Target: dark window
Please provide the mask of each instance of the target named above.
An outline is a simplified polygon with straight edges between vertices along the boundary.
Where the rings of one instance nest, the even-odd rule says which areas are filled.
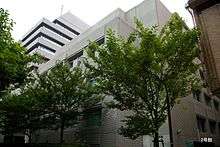
[[[199,90],[195,90],[197,91],[193,91],[193,99],[194,97],[197,101],[201,101],[200,97],[201,91]]]
[[[219,121],[218,125],[219,135],[220,133],[220,123]]]
[[[91,85],[95,85],[97,83],[95,79],[91,79],[93,80],[90,80]]]
[[[30,68],[31,71],[37,71],[38,70],[38,66],[34,65],[33,64]]]
[[[219,102],[215,100],[214,101],[214,106],[217,111],[219,111]]]
[[[70,68],[80,66],[81,65],[81,61],[80,58],[77,58],[71,61],[69,61]]]
[[[42,62],[45,63],[49,61],[51,59],[49,59],[45,57],[41,56]]]
[[[212,107],[211,100],[211,98],[206,94],[204,94],[205,102],[207,106]]]
[[[81,63],[81,61],[79,59],[81,56],[83,56],[83,50],[80,51],[72,56],[68,59],[68,64],[69,62],[70,67],[72,67],[76,65],[80,65]],[[98,38],[95,42],[99,45],[103,44],[105,40],[106,39],[102,36],[103,37]],[[89,46],[85,46],[83,49],[87,48]],[[78,58],[78,60],[76,60],[77,58]]]
[[[65,44],[47,35],[42,33],[41,31],[40,33],[39,33],[30,40],[23,46],[26,47],[33,42],[33,41],[42,36],[43,37],[44,37],[49,40],[54,42],[55,43],[60,46],[63,46]]]
[[[199,71],[201,79],[204,80],[205,79],[204,76],[204,72],[200,69]]]
[[[89,147],[100,147],[100,145],[98,144],[90,144]]]
[[[83,56],[83,50],[79,52],[73,55],[73,56],[68,59],[68,64],[69,62],[70,67],[77,66],[79,66],[81,64],[80,57]]]
[[[39,47],[42,47],[52,53],[55,53],[57,51],[45,45],[40,43],[37,43],[34,45],[29,49],[28,50],[26,53],[28,54],[29,53],[35,49]]]
[[[104,44],[105,40],[105,38],[104,37],[100,37],[100,38],[96,40],[96,43],[99,45]]]
[[[95,126],[101,126],[101,109],[97,109],[99,110],[93,110],[85,113],[86,126],[88,127]]]
[[[197,125],[199,132],[206,132],[206,120],[204,118],[197,116]]]
[[[209,121],[209,126],[211,134],[215,134],[216,132],[216,122],[214,121]]]

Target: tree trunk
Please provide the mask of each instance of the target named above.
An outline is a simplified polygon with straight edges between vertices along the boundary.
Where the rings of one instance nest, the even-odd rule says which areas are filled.
[[[61,144],[65,141],[63,139],[64,129],[64,119],[61,119],[61,123],[60,132],[60,142]]]
[[[154,147],[159,147],[159,133],[157,132],[155,132],[154,137]]]
[[[29,131],[29,142],[27,143],[32,143],[32,131]]]
[[[28,141],[25,143],[31,143],[32,141],[32,132],[29,128],[27,131],[26,129],[25,135],[28,136]]]
[[[172,123],[171,115],[170,102],[168,97],[167,99],[167,106],[168,120],[169,129],[170,141],[170,147],[173,147],[173,136]]]

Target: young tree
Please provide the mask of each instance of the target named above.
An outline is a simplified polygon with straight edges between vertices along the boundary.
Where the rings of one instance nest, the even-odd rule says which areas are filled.
[[[13,39],[11,33],[13,26],[14,22],[10,19],[9,20],[9,15],[8,11],[4,10],[5,9],[0,8],[0,96],[1,96],[3,92],[7,89],[10,84],[14,85],[15,87],[18,86],[23,83],[28,74],[31,69],[28,67],[28,63],[31,62],[35,62],[36,56],[31,56],[27,54],[26,55],[26,50],[17,42]]]
[[[5,132],[2,132],[6,135],[12,136],[14,131],[15,133],[18,127],[16,121],[24,122],[20,121],[23,115],[24,110],[23,105],[25,104],[20,103],[20,99],[18,99],[11,95],[11,92],[19,87],[24,84],[25,80],[29,75],[29,72],[33,69],[27,64],[31,62],[34,63],[38,61],[38,55],[31,56],[27,54],[25,49],[17,42],[12,38],[11,32],[14,24],[13,20],[9,19],[9,15],[8,11],[4,10],[5,9],[0,8],[0,101],[1,99],[0,105],[1,129]]]
[[[165,121],[170,108],[174,105],[176,99],[184,96],[188,94],[194,86],[198,84],[198,77],[197,72],[199,65],[194,62],[200,52],[197,45],[198,39],[198,31],[195,29],[188,29],[178,14],[174,13],[168,23],[160,31],[155,27],[146,28],[140,21],[136,21],[137,27],[135,32],[131,33],[127,39],[116,35],[113,31],[109,30],[107,33],[107,39],[105,45],[99,46],[95,43],[90,43],[87,49],[88,58],[84,65],[90,70],[101,90],[103,94],[110,95],[115,99],[108,105],[112,108],[116,108],[122,111],[127,110],[131,110],[132,114],[124,119],[125,125],[120,128],[120,133],[126,137],[133,139],[143,135],[150,135],[154,137],[154,146],[159,147],[159,139],[158,130]]]
[[[70,69],[68,65],[63,62],[57,64],[54,68],[44,74],[38,75],[36,81],[32,84],[32,88],[35,93],[29,94],[33,97],[35,97],[40,105],[44,110],[45,113],[42,116],[43,119],[49,121],[44,123],[48,124],[48,127],[53,129],[60,128],[60,143],[63,143],[63,132],[66,127],[72,126],[78,123],[78,118],[81,114],[84,108],[91,107],[95,105],[100,100],[98,94],[98,90],[92,82],[86,76],[85,72],[79,67],[77,67]],[[31,84],[28,85],[31,87]]]
[[[6,141],[9,143],[13,143],[13,137],[14,133],[22,133],[28,136],[29,138],[29,142],[31,142],[32,133],[36,130],[43,128],[44,125],[40,116],[44,114],[43,111],[38,103],[34,97],[30,97],[30,93],[34,92],[29,90],[31,89],[27,89],[23,92],[18,94],[8,94],[3,97],[0,103],[0,123],[1,133],[6,136],[10,139]]]

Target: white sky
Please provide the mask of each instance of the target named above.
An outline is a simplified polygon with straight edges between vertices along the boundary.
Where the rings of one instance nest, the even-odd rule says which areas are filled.
[[[94,24],[117,8],[121,8],[122,10],[126,11],[138,4],[144,0],[0,0],[0,7],[8,10],[12,18],[16,23],[14,27],[13,34],[16,40],[18,40],[43,17],[49,18],[47,19],[52,20],[58,17],[61,13],[61,6],[64,5],[63,13],[69,11],[80,18],[85,22],[92,26]],[[191,17],[187,10],[185,9],[185,5],[188,0],[161,0],[164,5],[172,12],[178,12],[184,19],[189,26],[192,26],[192,22]]]

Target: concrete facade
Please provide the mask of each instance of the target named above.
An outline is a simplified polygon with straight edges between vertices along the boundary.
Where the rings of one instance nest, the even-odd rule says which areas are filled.
[[[167,8],[158,0],[144,0],[142,3],[129,10],[126,12],[120,9],[117,9],[104,18],[100,21],[94,25],[92,26],[81,34],[73,39],[70,43],[66,45],[62,48],[63,52],[56,54],[54,58],[44,65],[39,67],[39,72],[41,73],[46,71],[55,66],[57,61],[62,61],[62,60],[71,58],[75,54],[83,50],[83,48],[87,46],[90,40],[93,41],[98,40],[103,37],[105,36],[107,30],[110,28],[114,30],[120,35],[126,37],[129,33],[133,31],[135,27],[134,21],[134,17],[136,17],[141,20],[144,24],[146,26],[150,26],[157,25],[160,27],[166,23],[169,18],[171,14]]]
[[[88,45],[89,41],[96,41],[101,44],[105,42],[105,37],[106,31],[110,28],[117,32],[120,36],[127,37],[129,33],[133,32],[135,28],[134,17],[136,17],[142,21],[146,26],[150,26],[157,25],[160,27],[166,23],[171,15],[167,8],[158,0],[144,0],[143,2],[131,9],[126,12],[120,9],[117,9],[104,18],[93,26],[92,26],[82,33],[76,37],[72,39],[69,43],[63,46],[62,51],[58,53],[49,61],[46,64],[40,65],[38,69],[40,73],[45,72],[52,68],[56,65],[57,61],[67,60],[72,66],[75,66],[82,56],[86,56],[83,49]],[[128,113],[115,110],[111,110],[107,108],[103,105],[99,109],[101,112],[101,124],[93,126],[87,126],[83,125],[80,129],[80,132],[87,144],[88,144],[92,147],[148,147],[150,143],[152,147],[152,140],[149,136],[141,137],[138,139],[133,141],[118,134],[118,129],[122,124],[121,120],[123,120]],[[41,131],[39,135],[35,138],[37,142],[59,142],[59,136],[58,132],[48,131]],[[65,130],[64,137],[65,142],[69,142],[73,141],[75,137],[74,133],[75,129],[71,128]],[[167,123],[161,127],[160,131],[160,135],[163,135],[165,139],[165,143],[168,147],[169,143],[169,134],[167,127]]]
[[[94,25],[88,28],[88,25],[83,25],[81,29],[75,28],[70,24],[65,24],[72,27],[81,34],[72,36],[71,42],[44,28],[42,28],[33,33],[33,35],[43,31],[43,33],[53,35],[60,38],[64,44],[61,48],[52,47],[57,51],[50,59],[47,63],[40,65],[38,69],[40,73],[46,72],[55,66],[58,61],[67,60],[72,67],[78,64],[82,56],[86,56],[83,49],[88,45],[89,41],[96,41],[101,44],[105,42],[105,37],[106,31],[110,28],[117,32],[120,35],[125,37],[135,29],[134,17],[136,17],[142,21],[145,26],[149,26],[158,25],[160,29],[168,20],[171,14],[163,4],[158,0],[144,0],[142,3],[125,12],[121,9],[117,9]],[[212,138],[215,143],[219,146],[220,123],[219,116],[220,116],[219,112],[215,107],[213,103],[214,99],[220,104],[219,99],[213,96],[211,96],[212,106],[207,106],[205,99],[204,94],[210,95],[207,90],[203,90],[199,95],[200,102],[192,95],[181,99],[179,104],[176,104],[172,110],[172,120],[174,143],[175,147],[184,147],[188,143],[192,141],[198,141],[202,138]],[[92,112],[100,111],[101,116],[94,115],[94,117],[100,117],[100,123],[89,126],[86,125],[86,118],[79,127],[68,128],[64,132],[64,139],[67,144],[75,141],[77,137],[77,133],[82,134],[84,141],[92,147],[153,147],[152,137],[148,136],[145,136],[134,141],[118,135],[117,129],[124,124],[120,121],[124,119],[125,115],[130,113],[107,109],[103,104]],[[59,131],[49,131],[41,130],[35,134],[33,142],[38,142],[42,143],[51,142],[59,142]],[[165,143],[165,147],[169,147],[169,133],[168,124],[167,122],[160,128],[159,133],[163,138]],[[198,122],[199,117],[206,121],[205,125],[206,131],[202,132]],[[210,131],[209,121],[216,122],[215,133]],[[59,21],[64,22],[60,17],[53,23],[60,23]],[[45,40],[39,37],[38,40],[32,43],[38,42],[42,42]],[[75,24],[81,26],[80,21]],[[72,20],[68,16],[67,20]],[[24,44],[28,42],[24,40]],[[44,22],[51,23],[45,20]]]

